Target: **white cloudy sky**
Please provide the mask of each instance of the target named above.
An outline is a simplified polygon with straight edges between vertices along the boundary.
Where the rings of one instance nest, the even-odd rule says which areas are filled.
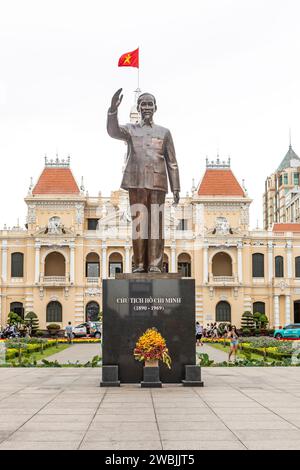
[[[21,224],[25,221],[25,206],[23,199],[27,192],[30,176],[36,181],[43,167],[43,154],[54,158],[57,150],[61,158],[71,154],[73,172],[79,181],[82,174],[90,195],[96,195],[100,189],[105,196],[119,187],[124,151],[123,143],[110,139],[106,132],[106,113],[112,93],[119,87],[124,87],[124,98],[120,112],[121,122],[127,121],[136,86],[136,69],[116,67],[119,56],[140,46],[140,74],[142,90],[154,92],[158,102],[157,122],[171,129],[176,147],[181,174],[183,193],[190,189],[193,176],[199,182],[205,168],[205,157],[215,158],[218,148],[221,157],[231,156],[233,169],[240,182],[244,177],[249,194],[253,199],[251,218],[252,227],[262,220],[262,197],[265,177],[276,168],[288,149],[289,127],[292,127],[292,142],[296,153],[300,154],[299,114],[300,106],[300,0],[179,0],[124,1],[74,0],[0,0],[0,147],[1,169],[0,192],[0,227],[15,224],[19,216]]]

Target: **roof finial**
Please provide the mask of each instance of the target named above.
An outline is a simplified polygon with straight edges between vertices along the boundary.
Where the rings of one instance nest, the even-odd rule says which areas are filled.
[[[82,194],[84,194],[85,188],[84,183],[84,179],[82,175],[81,179],[81,183],[80,188]]]
[[[289,129],[289,149],[292,149],[291,138],[291,126]]]

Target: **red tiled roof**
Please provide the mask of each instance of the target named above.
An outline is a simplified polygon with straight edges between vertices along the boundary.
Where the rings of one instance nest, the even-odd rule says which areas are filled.
[[[300,232],[300,223],[274,223],[273,228],[273,232]]]
[[[76,182],[70,168],[53,168],[45,167],[38,181],[33,190],[33,195],[50,194],[74,194],[78,195],[80,192]]]
[[[198,195],[203,196],[212,196],[216,195],[225,196],[237,196],[244,197],[244,192],[234,175],[230,169],[207,169],[202,180],[198,191]]]

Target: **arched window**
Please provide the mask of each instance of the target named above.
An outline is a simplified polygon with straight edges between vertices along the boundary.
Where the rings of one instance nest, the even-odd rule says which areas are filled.
[[[282,256],[276,256],[275,259],[275,277],[284,277],[284,260]]]
[[[62,322],[62,305],[57,301],[52,301],[47,305],[46,318],[46,322],[50,323],[54,322]]]
[[[109,277],[115,277],[116,274],[123,273],[123,261],[122,257],[120,253],[114,252],[109,257]]]
[[[24,269],[23,264],[24,266],[24,257],[23,253],[21,253],[15,252],[17,253],[12,253],[11,258],[11,277],[23,277],[23,273]]]
[[[46,256],[45,261],[45,276],[65,276],[66,270],[66,265],[64,256],[61,253],[57,252],[51,252]]]
[[[100,268],[99,255],[96,253],[89,253],[86,258],[86,277],[91,278],[99,278],[100,276]]]
[[[98,302],[92,301],[86,305],[86,321],[99,321],[99,314],[100,310]]]
[[[256,253],[252,255],[252,276],[255,278],[263,278],[264,276],[264,255],[260,253]]]
[[[23,319],[24,319],[24,310],[23,303],[19,302],[12,302],[10,305],[10,312],[13,312],[17,314]]]
[[[191,277],[191,258],[189,254],[185,253],[181,253],[178,258],[178,272],[184,277]]]
[[[295,276],[296,278],[300,278],[300,256],[299,256],[295,258]]]
[[[219,252],[214,255],[214,256],[212,260],[212,274],[217,277],[220,276],[232,276],[232,260],[230,256],[227,253],[223,252]]]
[[[225,301],[220,301],[216,306],[216,322],[231,322],[231,307],[229,303]]]
[[[257,313],[258,312],[262,314],[265,314],[265,303],[263,302],[254,302],[253,305],[253,313]]]

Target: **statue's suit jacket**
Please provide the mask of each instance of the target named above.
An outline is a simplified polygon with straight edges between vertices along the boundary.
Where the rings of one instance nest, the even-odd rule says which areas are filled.
[[[109,135],[114,138],[126,141],[128,149],[125,169],[121,186],[124,189],[141,188],[153,190],[158,190],[168,193],[168,182],[167,173],[168,173],[171,191],[180,191],[180,184],[179,173],[172,136],[169,130],[155,124],[147,125],[143,122],[136,124],[119,125],[117,111],[112,113],[108,111],[107,130]]]

